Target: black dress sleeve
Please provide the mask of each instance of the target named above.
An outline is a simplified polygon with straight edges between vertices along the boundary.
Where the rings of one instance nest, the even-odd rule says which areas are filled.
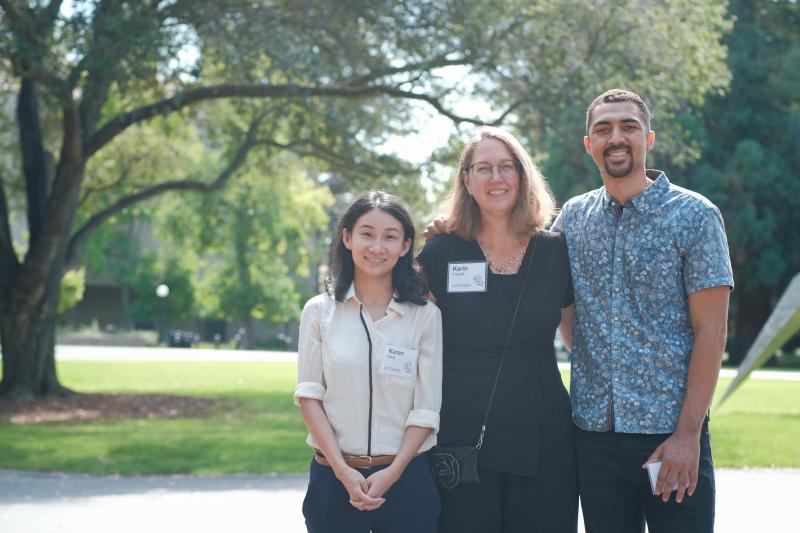
[[[442,275],[445,269],[440,268],[441,262],[443,256],[442,251],[443,240],[446,236],[436,236],[427,242],[417,256],[417,260],[427,280],[430,289],[437,301],[441,299],[443,293],[445,288],[445,282]]]
[[[568,252],[565,235],[562,233],[558,233],[558,260],[561,266],[561,271],[565,273],[567,279],[565,285],[564,297],[560,306],[563,308],[567,307],[574,303],[574,296]]]

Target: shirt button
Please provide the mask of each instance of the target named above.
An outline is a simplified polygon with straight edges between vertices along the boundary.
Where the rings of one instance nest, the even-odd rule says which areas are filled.
[[[621,260],[620,256],[619,258],[618,256],[616,259],[617,262],[620,262]]]
[[[622,230],[623,229],[622,225],[619,225],[618,228],[618,230]]]
[[[619,287],[615,287],[614,289],[617,293],[618,291],[619,293],[620,289]]]
[[[618,346],[617,345],[613,345],[612,348],[613,350],[617,350],[618,348]]]

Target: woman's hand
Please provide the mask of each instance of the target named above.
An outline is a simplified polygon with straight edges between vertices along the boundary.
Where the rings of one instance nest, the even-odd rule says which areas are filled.
[[[384,495],[399,478],[400,474],[391,466],[376,472],[369,476],[366,480],[369,488],[367,493],[370,497],[382,499]]]
[[[342,470],[334,473],[348,492],[350,499],[350,504],[360,510],[372,510],[376,509],[382,505],[385,499],[381,497],[374,497],[368,494],[369,488],[369,483],[359,471],[351,467],[347,466]]]
[[[441,217],[437,217],[434,221],[430,222],[424,231],[423,235],[426,240],[430,240],[433,237],[442,234],[447,233],[447,222],[445,218]]]

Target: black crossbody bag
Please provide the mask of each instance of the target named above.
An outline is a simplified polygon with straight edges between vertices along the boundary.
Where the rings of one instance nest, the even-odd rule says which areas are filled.
[[[500,360],[478,439],[475,446],[436,446],[430,451],[431,471],[434,479],[439,486],[445,489],[452,489],[461,483],[476,483],[480,481],[478,473],[478,455],[483,444],[489,415],[510,340],[517,317],[519,307],[527,285],[527,279],[531,270],[538,240],[534,234],[534,241],[530,256],[527,262],[522,285],[514,309],[510,324],[509,331]]]

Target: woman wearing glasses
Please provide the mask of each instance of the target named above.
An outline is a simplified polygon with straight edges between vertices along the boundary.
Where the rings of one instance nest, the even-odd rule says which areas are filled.
[[[478,464],[479,482],[460,482],[449,488],[440,487],[442,507],[439,533],[539,531],[573,533],[577,530],[577,494],[573,431],[569,399],[556,364],[553,342],[560,321],[571,322],[573,297],[566,245],[562,235],[542,230],[551,221],[555,202],[542,176],[518,141],[511,134],[497,128],[481,128],[463,149],[446,220],[447,230],[427,243],[419,257],[443,321],[444,369],[439,446],[480,446]]]
[[[331,269],[326,293],[308,300],[301,315],[298,354],[298,381],[294,396],[310,434],[307,441],[315,450],[303,512],[309,533],[435,533],[440,505],[426,453],[436,442],[441,396],[441,324],[439,310],[425,299],[427,289],[424,278],[413,268],[414,227],[409,214],[398,198],[377,190],[360,196],[343,215],[331,247]]]

